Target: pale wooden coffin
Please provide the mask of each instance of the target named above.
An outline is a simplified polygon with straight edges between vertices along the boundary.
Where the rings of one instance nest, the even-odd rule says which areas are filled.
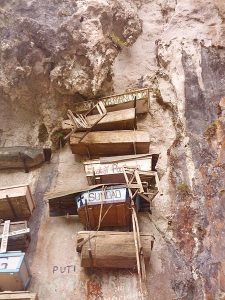
[[[98,101],[102,101],[107,109],[107,111],[116,111],[129,108],[132,108],[136,106],[136,111],[139,115],[139,113],[144,113],[148,112],[149,108],[149,88],[144,88],[142,89],[134,90],[126,92],[121,94],[117,94],[101,98],[102,99],[94,99],[92,100],[75,103],[74,108],[74,112],[77,113],[81,113],[91,110]]]
[[[16,292],[4,292],[0,293],[0,300],[38,300],[38,297],[36,293],[32,293],[28,291],[18,291]]]
[[[73,154],[87,155],[96,156],[118,155],[137,154],[144,154],[149,152],[150,139],[148,132],[142,131],[136,131],[123,130],[119,131],[111,131],[91,132],[86,135],[84,139],[79,144],[79,138],[83,133],[76,133],[71,135],[70,139],[70,143],[71,149]]]
[[[77,205],[77,210],[80,222],[85,225],[89,229],[94,229],[99,226],[101,228],[115,226],[129,226],[131,221],[131,217],[130,200],[126,186],[110,186],[103,189],[97,189],[85,192],[76,197]]]
[[[136,269],[136,251],[133,232],[125,232],[103,231],[98,231],[97,233],[93,231],[82,231],[77,233],[77,251],[81,253],[81,266],[87,268],[97,267],[98,268],[125,268]],[[151,251],[153,246],[154,239],[152,235],[141,233],[140,236],[144,255],[145,263],[149,263]],[[84,243],[85,239],[87,241]]]
[[[125,183],[125,180],[123,172],[123,167],[128,167],[133,168],[144,171],[148,171],[152,170],[152,155],[148,154],[143,154],[139,155],[131,155],[115,157],[103,158],[88,161],[84,162],[85,171],[89,184],[112,183]]]
[[[30,281],[31,277],[30,271],[28,266],[25,260],[25,253],[18,251],[13,251],[11,252],[7,252],[3,254],[0,254],[0,290],[3,291],[14,291],[21,290],[19,291],[26,289]]]
[[[100,122],[95,125],[94,130],[99,131],[120,130],[125,130],[134,129],[135,127],[135,121],[136,117],[135,112],[135,108],[129,108],[131,109],[127,109],[115,112],[108,112],[100,121]],[[62,123],[62,128],[65,134],[69,133],[73,127],[73,123],[69,120],[64,120]],[[87,120],[90,125],[94,125],[99,118],[99,115],[91,115],[86,117]],[[78,126],[77,131],[83,131],[86,129],[82,127],[79,128]]]
[[[24,220],[28,220],[31,216],[34,208],[35,208],[35,204],[29,185],[18,185],[16,186],[12,186],[0,188],[0,218],[4,220],[20,221]]]
[[[21,251],[25,252],[27,249],[29,245],[31,238],[29,229],[27,226],[27,222],[25,221],[22,221],[18,222],[11,222],[10,225],[9,236],[8,240],[7,249],[9,251]],[[4,225],[4,222],[0,224],[0,243],[1,243]],[[20,233],[20,234],[17,233],[21,232]]]

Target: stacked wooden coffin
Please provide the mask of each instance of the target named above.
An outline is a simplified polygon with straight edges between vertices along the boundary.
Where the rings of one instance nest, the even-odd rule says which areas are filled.
[[[149,261],[154,239],[150,234],[139,233],[139,229],[135,206],[135,201],[140,196],[149,203],[151,199],[150,193],[156,194],[158,179],[155,168],[158,155],[149,154],[150,139],[148,133],[137,129],[136,124],[136,113],[143,113],[148,111],[148,89],[102,98],[99,107],[103,102],[107,111],[99,109],[94,101],[78,103],[74,112],[68,114],[70,119],[63,122],[62,127],[70,142],[72,153],[89,156],[89,160],[84,162],[84,166],[90,188],[59,191],[48,193],[44,196],[49,204],[50,216],[58,216],[76,213],[87,231],[79,232],[77,236],[77,250],[81,255],[81,266],[86,267],[123,268],[137,268],[139,275],[143,272],[144,277],[144,264]],[[86,112],[92,110],[92,115]],[[134,170],[134,176],[129,170]],[[147,180],[141,182],[142,177]],[[128,228],[134,231],[129,233]],[[90,161],[90,157],[95,158]]]
[[[72,128],[73,132],[69,136],[72,153],[91,157],[95,157],[113,155],[144,154],[149,152],[150,139],[148,134],[146,131],[136,130],[136,112],[148,112],[148,89],[144,89],[142,90],[134,91],[132,92],[103,98],[99,101],[101,108],[99,109],[99,104],[94,101],[83,102],[81,105],[77,104],[74,114],[70,113],[69,119],[62,122],[62,127],[66,135]],[[89,133],[84,136],[83,131],[87,131]],[[86,112],[78,113],[86,108]],[[143,108],[138,110],[137,106]]]

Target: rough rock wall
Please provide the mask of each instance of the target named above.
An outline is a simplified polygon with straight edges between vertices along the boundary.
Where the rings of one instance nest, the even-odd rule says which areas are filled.
[[[38,126],[43,123],[50,135],[58,124],[58,118],[64,114],[68,106],[72,106],[73,102],[88,97],[96,96],[112,89],[111,66],[122,46],[131,46],[141,32],[141,23],[137,15],[137,7],[130,1],[95,1],[91,0],[81,1],[36,0],[6,1],[2,0],[0,4],[0,36],[1,42],[0,46],[1,56],[0,79],[0,101],[2,108],[0,114],[1,144],[11,145],[15,143],[24,144],[38,144]],[[17,140],[13,141],[9,136],[17,134]]]
[[[140,128],[148,130],[152,140],[151,149],[161,153],[158,167],[164,194],[155,198],[152,209],[151,221],[147,215],[140,216],[142,230],[155,233],[156,241],[148,274],[148,285],[151,299],[161,300],[180,299],[225,299],[224,216],[225,191],[224,176],[225,143],[224,138],[224,113],[219,103],[225,92],[224,84],[225,68],[224,33],[225,11],[224,2],[216,0],[176,0],[136,0],[132,2],[126,1],[53,1],[23,1],[1,1],[1,105],[0,115],[2,135],[1,144],[9,145],[17,143],[38,143],[39,125],[44,123],[50,132],[55,129],[51,127],[73,101],[79,99],[78,95],[91,96],[111,90],[113,85],[115,92],[121,92],[129,88],[149,86],[153,87],[150,103],[151,108],[148,115],[140,119]],[[139,34],[137,41],[130,47],[124,47],[126,43],[132,44]]]
[[[153,93],[150,104],[151,108],[150,114],[142,122],[141,127],[148,129],[152,138],[152,147],[159,150],[161,154],[158,169],[162,176],[164,195],[154,200],[151,218],[156,230],[156,246],[150,268],[149,287],[151,299],[224,299],[225,294],[224,243],[223,238],[225,229],[224,225],[225,149],[225,125],[224,102],[221,98],[225,96],[225,87],[224,83],[225,73],[225,54],[224,41],[225,3],[221,1],[204,1],[200,0],[176,1],[165,1],[139,1],[139,16],[143,21],[143,33],[132,48],[123,51],[117,58],[114,64],[114,77],[115,87],[118,91],[123,88],[134,87],[153,86]],[[127,65],[126,70],[121,69],[119,65]],[[125,78],[125,84],[120,84],[121,78]],[[133,64],[127,64],[132,56]],[[140,55],[136,56],[138,50]]]

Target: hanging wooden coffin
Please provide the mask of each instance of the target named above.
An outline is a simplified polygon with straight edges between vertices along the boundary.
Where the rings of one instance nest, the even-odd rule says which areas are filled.
[[[91,160],[84,162],[84,166],[89,185],[90,184],[109,183],[124,183],[126,182],[124,177],[123,170],[124,167],[128,167],[133,168],[144,171],[148,171],[152,170],[152,155],[146,154],[142,154],[140,155],[130,155],[111,158],[112,157],[101,159]]]
[[[98,268],[125,268],[136,269],[137,265],[136,260],[136,251],[133,232],[100,231],[96,232],[92,231],[82,231],[77,233],[77,251],[81,253],[81,266],[87,268],[97,267]],[[148,234],[140,233],[141,244],[142,244],[145,263],[149,262],[151,252],[153,245],[154,239],[152,235]]]
[[[33,210],[35,207],[35,203],[33,198],[31,192],[29,185],[19,185],[15,186],[12,186],[0,188],[0,219],[7,220],[18,221],[27,220],[31,217]]]
[[[96,156],[122,155],[135,154],[144,154],[149,152],[150,141],[148,132],[142,131],[123,130],[119,131],[110,131],[92,132],[88,133],[83,140],[79,144],[80,137],[80,133],[76,133],[71,135],[70,139],[70,143],[71,149],[73,154]]]
[[[30,281],[31,277],[30,271],[28,266],[25,260],[25,253],[23,253],[19,251],[13,251],[11,252],[7,252],[4,254],[0,254],[0,290],[3,291],[13,291],[22,290],[26,289]]]
[[[90,229],[94,229],[100,226],[100,228],[111,226],[129,226],[131,219],[130,200],[128,196],[128,192],[125,186],[112,186],[110,187],[106,186],[105,190],[101,189],[97,189],[85,192],[76,197],[77,207],[78,214],[80,222]]]

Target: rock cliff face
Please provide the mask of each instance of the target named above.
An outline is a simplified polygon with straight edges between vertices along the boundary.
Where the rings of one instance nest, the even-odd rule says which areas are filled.
[[[126,78],[127,87],[133,84],[140,87],[150,85],[156,88],[151,100],[151,114],[142,122],[142,126],[150,131],[152,139],[152,147],[157,148],[161,151],[161,158],[158,165],[158,169],[162,175],[161,181],[164,188],[164,195],[154,200],[152,220],[161,238],[161,246],[157,247],[158,252],[152,263],[152,273],[149,283],[152,299],[224,299],[225,294],[224,283],[224,245],[223,238],[225,229],[223,220],[224,216],[225,154],[224,144],[225,138],[224,101],[225,88],[224,81],[224,69],[225,57],[224,38],[225,4],[220,1],[190,1],[155,1],[139,3],[139,15],[143,22],[143,33],[129,51],[129,56],[125,50],[117,58],[114,65],[114,83],[117,89],[121,90],[120,78]],[[126,65],[133,57],[133,65],[127,67],[124,72],[118,72],[120,64]],[[131,69],[139,59],[148,64],[140,64],[137,68]],[[141,56],[135,57],[137,50],[141,49]],[[155,294],[158,286],[163,293]],[[130,74],[132,69],[132,76],[126,76],[125,72]],[[154,283],[154,279],[162,282]]]
[[[225,299],[225,244],[224,240],[225,228],[225,100],[225,2],[218,0],[183,0],[83,1],[45,1],[3,1],[0,14],[1,54],[0,90],[1,94],[0,127],[0,142],[4,145],[38,143],[38,135],[39,125],[44,123],[49,133],[53,132],[67,107],[72,106],[73,102],[112,91],[121,92],[130,88],[152,87],[149,114],[140,120],[140,128],[148,130],[152,140],[151,149],[160,153],[158,168],[164,195],[155,197],[150,218],[141,215],[141,230],[155,232],[156,242],[148,277],[148,285],[151,299],[161,300],[178,299]]]
[[[85,97],[92,97],[112,90],[111,66],[123,45],[129,46],[133,44],[141,32],[141,22],[137,15],[137,8],[131,1],[56,1],[23,1],[1,1],[0,19],[1,55],[1,64],[0,83],[1,101],[4,106],[4,113],[8,112],[4,119],[12,119],[18,122],[22,119],[24,124],[23,133],[19,132],[21,143],[38,143],[37,134],[33,128],[43,123],[51,134],[57,124],[58,112],[65,112],[65,105],[71,105],[72,101],[76,101]],[[9,122],[2,127],[3,132],[2,143],[9,143],[7,133],[10,129]],[[33,123],[32,129],[27,125]],[[14,127],[18,128],[14,122]]]

